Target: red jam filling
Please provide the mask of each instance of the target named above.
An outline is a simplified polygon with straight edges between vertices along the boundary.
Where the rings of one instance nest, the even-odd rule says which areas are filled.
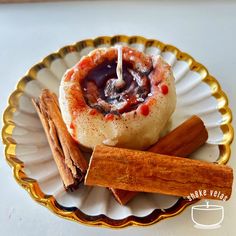
[[[142,115],[147,116],[149,113],[149,109],[148,105],[144,104],[142,106],[141,104],[140,110]]]
[[[110,113],[111,114],[107,114],[105,117],[105,118],[107,121],[111,121],[114,120],[114,114]]]
[[[91,70],[84,79],[81,83],[82,88],[86,103],[92,108],[98,110],[105,115],[112,113],[117,115],[134,110],[142,103],[144,102],[150,92],[150,82],[149,75],[152,68],[148,71],[142,72],[134,70],[133,65],[127,61],[123,61],[122,71],[123,79],[125,82],[123,86],[119,87],[115,86],[115,82],[117,79],[116,69],[117,65],[117,60],[108,61],[108,60],[102,63]],[[147,111],[143,113],[147,114]]]
[[[85,58],[82,62],[81,60],[81,63],[79,64],[81,69],[83,69],[89,67],[92,62],[90,57]]]
[[[66,79],[64,80],[69,81],[74,72],[74,69],[73,68],[69,70],[66,75]]]
[[[72,122],[70,125],[71,130],[72,129],[74,129],[74,124]]]
[[[168,94],[168,92],[169,90],[167,85],[161,85],[161,91],[164,95]]]
[[[97,110],[95,109],[91,109],[89,112],[90,115],[96,115],[97,114]]]

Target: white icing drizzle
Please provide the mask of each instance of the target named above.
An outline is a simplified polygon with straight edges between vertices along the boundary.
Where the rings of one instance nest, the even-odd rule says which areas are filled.
[[[116,48],[117,48],[118,56],[117,61],[117,65],[116,69],[117,77],[118,77],[115,83],[115,86],[119,88],[119,87],[123,87],[125,83],[124,79],[123,81],[122,61],[122,47],[121,45],[117,45]]]

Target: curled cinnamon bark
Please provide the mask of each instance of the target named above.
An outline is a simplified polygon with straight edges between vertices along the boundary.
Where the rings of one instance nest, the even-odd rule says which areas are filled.
[[[179,126],[165,136],[161,138],[158,142],[148,149],[147,151],[161,154],[172,155],[182,157],[186,157],[195,151],[201,146],[205,143],[208,138],[208,134],[203,122],[198,116],[194,115],[187,120]],[[136,196],[139,192],[134,192],[118,189],[111,189],[112,192],[115,198],[120,204],[125,205]]]
[[[45,88],[42,92],[41,96],[37,99],[33,99],[32,101],[35,107],[41,121],[49,143],[53,156],[57,166],[65,188],[67,190],[72,191],[78,188],[79,183],[83,181],[88,165],[86,160],[80,151],[78,145],[69,134],[62,118],[60,110],[58,105],[58,101],[56,95]]]

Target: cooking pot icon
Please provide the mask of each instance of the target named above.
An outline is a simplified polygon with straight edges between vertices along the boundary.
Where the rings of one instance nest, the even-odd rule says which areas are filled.
[[[224,210],[223,206],[215,205],[211,205],[210,206],[209,201],[206,201],[204,205],[197,205],[192,207],[191,210],[191,218],[194,223],[195,223],[194,227],[202,229],[215,229],[221,227],[221,223],[223,222],[224,216]]]

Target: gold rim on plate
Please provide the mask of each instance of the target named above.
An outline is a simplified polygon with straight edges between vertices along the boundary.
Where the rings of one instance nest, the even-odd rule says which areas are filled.
[[[181,60],[188,63],[190,70],[200,73],[203,79],[202,79],[211,89],[212,96],[216,97],[218,104],[218,110],[222,116],[222,120],[221,129],[223,133],[223,140],[219,146],[220,156],[217,161],[220,164],[226,164],[230,157],[230,145],[233,139],[233,129],[231,124],[232,118],[232,113],[228,106],[228,100],[226,95],[222,90],[216,79],[208,73],[207,69],[202,65],[194,60],[191,56],[186,53],[182,52],[174,46],[165,44],[156,39],[149,39],[139,36],[134,36],[116,35],[112,37],[106,36],[98,37],[94,39],[89,39],[77,42],[71,45],[66,46],[51,54],[46,57],[40,62],[32,67],[22,79],[18,83],[15,91],[10,96],[8,103],[9,104],[3,115],[3,119],[4,125],[2,131],[2,138],[5,145],[5,152],[6,160],[12,168],[15,179],[31,196],[34,200],[43,205],[57,215],[70,220],[90,225],[102,226],[116,228],[120,228],[134,225],[137,226],[147,226],[155,223],[159,221],[179,214],[188,206],[198,201],[196,200],[191,202],[185,199],[181,198],[171,207],[165,210],[157,209],[145,217],[139,217],[131,215],[122,219],[112,219],[103,214],[91,216],[84,213],[75,207],[64,207],[59,204],[53,196],[44,194],[41,190],[37,181],[27,176],[23,170],[25,164],[16,157],[16,144],[12,136],[15,125],[13,121],[13,115],[18,106],[20,96],[24,93],[25,86],[30,81],[35,79],[35,76],[39,70],[45,67],[49,67],[52,61],[57,58],[62,58],[70,52],[79,51],[84,48],[90,46],[96,47],[100,45],[113,45],[119,42],[124,42],[130,44],[136,43],[141,44],[147,47],[157,47],[162,52],[171,52],[176,56],[177,60]]]

